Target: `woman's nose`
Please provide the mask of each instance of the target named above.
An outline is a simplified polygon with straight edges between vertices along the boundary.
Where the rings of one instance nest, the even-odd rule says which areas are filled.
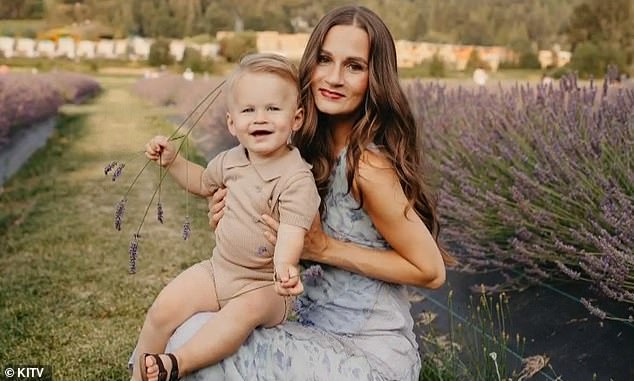
[[[326,77],[326,82],[330,85],[334,86],[341,85],[343,82],[343,74],[342,68],[341,66],[337,64],[332,64],[334,65],[330,65],[330,67]]]

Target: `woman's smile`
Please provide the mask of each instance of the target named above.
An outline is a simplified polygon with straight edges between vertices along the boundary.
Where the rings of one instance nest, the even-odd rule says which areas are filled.
[[[345,97],[345,95],[341,93],[322,88],[321,89],[320,87],[319,92],[324,98],[331,100],[338,100]]]

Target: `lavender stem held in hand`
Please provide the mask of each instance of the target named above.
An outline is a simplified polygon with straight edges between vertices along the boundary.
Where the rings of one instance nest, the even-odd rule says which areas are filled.
[[[112,181],[114,181],[119,177],[120,177],[125,166],[125,163],[120,163],[116,168],[112,176]]]
[[[162,224],[164,223],[164,213],[162,205],[159,201],[157,204],[157,217],[158,221]]]
[[[135,274],[136,272],[136,263],[138,252],[138,241],[140,237],[140,235],[136,233],[135,233],[131,241],[129,248],[129,273],[131,274]]]
[[[189,217],[187,216],[183,225],[183,232],[182,234],[183,240],[187,240],[189,238],[191,231],[191,225],[189,219]]]
[[[116,230],[120,231],[122,226],[122,222],[125,211],[125,207],[127,200],[128,199],[124,198],[117,203],[115,213],[114,225]]]
[[[111,161],[109,164],[104,167],[104,175],[106,175],[107,176],[117,164],[117,161]]]

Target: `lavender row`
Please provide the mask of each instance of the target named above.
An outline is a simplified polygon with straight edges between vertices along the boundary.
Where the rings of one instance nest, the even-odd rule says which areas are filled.
[[[447,88],[438,84],[410,83],[406,89],[416,114],[429,155],[441,176],[440,208],[444,221],[443,239],[453,246],[462,248],[461,261],[467,270],[505,269],[512,280],[519,275],[530,279],[551,281],[565,277],[587,281],[607,297],[634,305],[634,114],[634,88],[603,85],[600,89],[592,84],[580,86],[573,77],[565,77],[558,85],[517,85],[505,88],[487,89]]]
[[[12,73],[10,74],[0,75],[0,145],[6,143],[11,130],[48,118],[56,114],[60,106],[66,102],[71,102],[75,103],[95,94],[100,88],[96,81],[86,76],[68,73],[40,74]]]
[[[100,93],[102,89],[98,81],[88,76],[81,74],[69,72],[52,72],[44,75],[49,82],[61,93],[64,98],[66,103],[79,104],[84,102]]]

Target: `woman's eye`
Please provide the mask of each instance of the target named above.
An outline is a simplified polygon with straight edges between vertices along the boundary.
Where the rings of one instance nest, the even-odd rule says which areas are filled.
[[[349,71],[355,72],[362,71],[366,68],[362,65],[357,63],[350,63],[346,65]]]
[[[319,55],[317,59],[317,63],[320,64],[322,64],[330,62],[330,60],[328,56],[324,55]]]

